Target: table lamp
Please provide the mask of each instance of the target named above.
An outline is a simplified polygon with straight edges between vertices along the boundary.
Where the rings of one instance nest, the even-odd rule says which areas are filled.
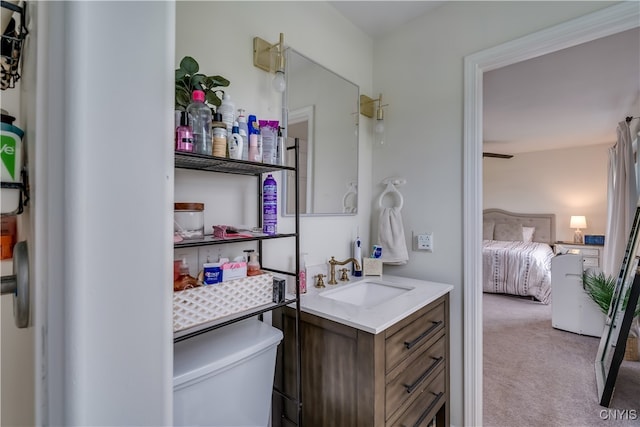
[[[584,242],[583,237],[581,230],[587,227],[586,219],[585,216],[571,216],[570,223],[570,228],[575,228],[574,239],[574,243],[582,244]]]

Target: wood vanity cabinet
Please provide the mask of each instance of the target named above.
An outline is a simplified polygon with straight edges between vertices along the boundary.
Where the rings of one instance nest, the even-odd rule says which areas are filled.
[[[302,413],[303,425],[309,427],[323,426],[342,427],[430,426],[435,417],[436,426],[449,426],[449,298],[447,294],[376,335],[303,312],[300,318],[301,337]],[[295,353],[295,343],[286,339],[289,334],[285,333],[285,340],[280,361],[279,372]],[[293,328],[295,312],[288,307],[278,320],[285,329]],[[281,409],[286,417],[287,408]]]

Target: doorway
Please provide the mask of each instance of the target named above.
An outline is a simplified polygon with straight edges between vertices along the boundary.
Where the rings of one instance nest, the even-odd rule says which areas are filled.
[[[640,9],[637,4],[625,2],[503,44],[465,57],[464,62],[464,108],[463,201],[463,250],[464,294],[463,298],[464,328],[463,344],[465,349],[463,362],[465,371],[464,380],[464,419],[466,425],[482,425],[482,375],[483,369],[482,346],[482,317],[482,258],[479,249],[482,243],[482,92],[483,72],[492,70],[637,27],[640,20]]]

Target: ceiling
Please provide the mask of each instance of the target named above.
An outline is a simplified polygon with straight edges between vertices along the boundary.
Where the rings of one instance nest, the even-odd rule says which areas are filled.
[[[484,151],[513,154],[517,153],[591,145],[616,143],[616,124],[631,114],[638,116],[640,105],[640,28],[627,31],[484,73],[483,91]]]
[[[380,37],[393,30],[403,25],[411,20],[428,12],[445,3],[445,1],[330,1],[329,3],[351,22],[362,30],[372,38]]]
[[[614,143],[616,139],[616,125],[628,115],[640,116],[640,28],[624,32],[484,73],[483,103],[484,129],[484,151],[511,154],[581,146]],[[442,1],[332,1],[332,5],[348,19],[375,40],[423,14],[432,12],[446,2]]]

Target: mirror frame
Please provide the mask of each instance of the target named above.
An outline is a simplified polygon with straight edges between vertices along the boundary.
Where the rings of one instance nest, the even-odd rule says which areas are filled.
[[[292,51],[301,57],[332,74],[353,85],[357,90],[355,103],[356,108],[354,124],[356,133],[356,162],[355,167],[356,189],[359,185],[360,141],[360,107],[359,103],[360,95],[360,86],[315,61],[291,47],[286,47],[285,54],[287,58],[285,76],[289,77],[289,56]],[[308,116],[308,109],[313,107],[311,124],[308,133],[314,133],[316,128],[314,116],[316,115],[315,106],[307,106],[296,109],[293,113],[289,111],[288,98],[289,83],[287,79],[287,88],[282,94],[282,126],[284,127],[283,136],[286,142],[288,138],[289,115],[301,117],[303,110]],[[358,208],[361,202],[358,191],[356,195],[356,207],[355,212],[330,212],[308,213],[299,213],[300,217],[352,216],[358,215]],[[293,172],[287,172],[283,177],[283,195],[281,203],[281,216],[288,217],[296,216],[294,212],[288,213],[287,205],[288,203],[288,184],[289,176],[293,176]],[[307,187],[307,206],[313,203],[313,183],[311,179]],[[310,146],[316,146],[317,142],[313,134],[309,137],[308,142]],[[344,195],[349,191],[351,187],[344,189],[344,194],[339,194],[340,200],[344,200]],[[313,163],[310,159],[308,163],[309,172],[313,171],[314,167]]]
[[[623,359],[628,335],[640,294],[640,276],[638,272],[639,257],[638,250],[639,245],[640,213],[640,207],[637,207],[629,238],[609,309],[605,319],[605,327],[602,334],[596,358],[595,368],[597,391],[600,401],[600,405],[608,407],[612,398],[618,371]],[[627,306],[623,307],[624,296],[629,295]]]
[[[313,151],[314,145],[315,121],[315,105],[304,106],[293,111],[289,111],[286,124],[287,129],[292,118],[294,124],[306,120],[308,124],[306,141],[307,141],[307,151]],[[308,180],[306,187],[306,206],[313,208],[313,199],[312,195],[314,190],[313,180]],[[307,171],[308,175],[313,175],[314,166],[310,156],[307,156]],[[285,188],[287,187],[290,179],[295,173],[292,172],[288,172],[285,181]],[[285,202],[285,208],[283,212],[287,212],[288,199]],[[283,193],[288,197],[288,193]]]

